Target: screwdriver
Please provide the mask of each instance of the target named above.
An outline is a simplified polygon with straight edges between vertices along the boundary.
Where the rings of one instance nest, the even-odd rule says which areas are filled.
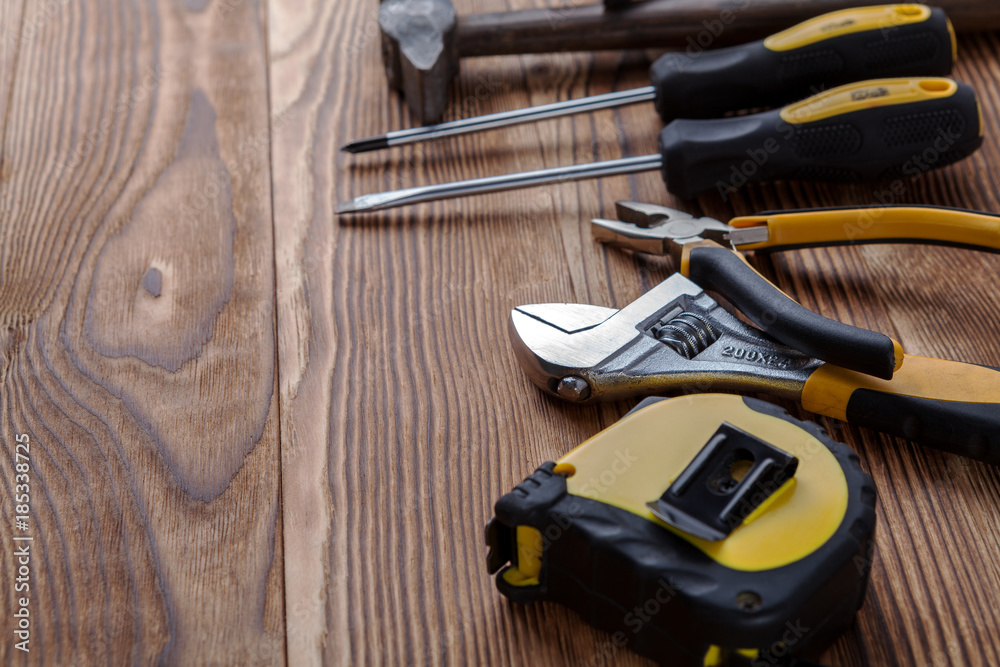
[[[373,211],[430,201],[603,176],[660,170],[669,192],[685,199],[716,189],[724,199],[745,183],[789,179],[835,182],[856,182],[908,178],[955,162],[973,153],[982,144],[982,119],[976,94],[970,86],[944,78],[904,78],[869,81],[841,86],[783,108],[754,114],[716,119],[676,119],[660,132],[658,154],[469,180],[359,196],[336,207],[337,214]]]
[[[698,53],[669,53],[656,60],[650,70],[651,86],[397,131],[351,142],[341,149],[354,154],[586,112],[651,101],[665,124],[676,118],[713,118],[731,111],[778,106],[796,101],[827,88],[869,79],[914,76],[948,76],[956,56],[957,42],[950,22],[943,10],[918,4],[897,4],[843,10],[825,14],[758,42]]]

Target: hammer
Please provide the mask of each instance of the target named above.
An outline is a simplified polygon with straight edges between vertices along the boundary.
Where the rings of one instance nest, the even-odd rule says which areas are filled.
[[[596,4],[459,16],[450,0],[383,0],[379,14],[383,60],[389,83],[405,97],[416,124],[439,122],[447,105],[449,84],[459,73],[459,58],[517,54],[622,49],[679,48],[694,52],[758,39],[820,14],[847,8],[882,3],[859,0],[651,0],[629,3],[613,0]],[[934,4],[947,12],[957,31],[983,31],[1000,29],[1000,4],[994,0],[937,0]]]

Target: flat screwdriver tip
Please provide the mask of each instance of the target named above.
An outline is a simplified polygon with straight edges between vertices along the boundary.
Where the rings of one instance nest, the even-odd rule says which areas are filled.
[[[369,152],[385,149],[389,147],[389,142],[387,136],[377,136],[353,141],[341,147],[341,151],[353,154]]]
[[[424,188],[410,188],[412,189],[362,195],[340,203],[335,206],[334,213],[338,215],[376,211],[403,205],[407,203],[407,198],[413,193]]]
[[[399,190],[361,195],[337,205],[334,210],[336,215],[376,211],[426,202],[522,188],[550,183],[559,183],[584,179],[657,170],[662,168],[662,157],[657,154],[606,161],[474,179],[450,183],[411,187]]]
[[[339,203],[335,206],[334,213],[338,215],[360,212],[366,210],[366,208],[359,205],[357,198]]]

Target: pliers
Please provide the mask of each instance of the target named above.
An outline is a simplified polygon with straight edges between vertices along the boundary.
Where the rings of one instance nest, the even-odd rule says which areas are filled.
[[[725,223],[650,204],[618,202],[618,220],[593,220],[596,238],[635,250],[672,254],[680,270],[621,310],[584,304],[536,304],[516,307],[511,313],[510,336],[519,362],[535,384],[550,394],[578,403],[680,392],[764,393],[799,400],[807,410],[994,464],[1000,464],[1000,371],[992,368],[904,354],[900,345],[886,336],[826,319],[798,305],[750,267],[736,250],[779,249],[836,244],[900,241],[920,241],[1000,250],[1000,217],[960,210],[925,207],[850,208],[762,214]],[[704,290],[721,293],[755,325],[750,326],[718,305]]]

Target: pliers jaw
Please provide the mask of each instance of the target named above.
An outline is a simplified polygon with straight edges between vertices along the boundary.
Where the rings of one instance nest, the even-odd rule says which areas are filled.
[[[822,362],[783,345],[725,311],[697,285],[677,273],[621,310],[562,304],[538,304],[518,307],[511,312],[510,335],[517,358],[532,381],[547,393],[576,403],[685,391],[764,391],[781,396],[796,397],[809,375]]]
[[[601,242],[635,251],[656,254],[671,254],[676,256],[686,243],[712,239],[724,245],[729,245],[729,236],[735,229],[729,225],[708,217],[696,217],[686,212],[658,205],[631,201],[620,201],[616,203],[617,220],[598,218],[591,221],[594,238]]]

